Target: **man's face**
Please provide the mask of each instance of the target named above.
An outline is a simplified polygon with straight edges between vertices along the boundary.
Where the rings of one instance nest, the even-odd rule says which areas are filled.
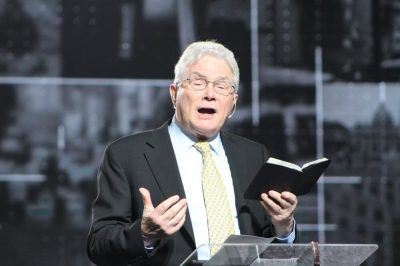
[[[226,96],[218,94],[214,89],[212,84],[208,84],[204,90],[198,91],[190,89],[189,81],[182,81],[179,89],[174,83],[170,87],[170,93],[173,104],[176,108],[175,115],[178,122],[185,130],[199,138],[204,138],[208,139],[214,136],[219,132],[230,113],[238,97],[236,93],[230,94]],[[225,80],[232,83],[233,77],[232,71],[224,60],[210,56],[204,56],[188,68],[187,74],[184,78],[194,77],[192,76],[202,77],[209,81]]]

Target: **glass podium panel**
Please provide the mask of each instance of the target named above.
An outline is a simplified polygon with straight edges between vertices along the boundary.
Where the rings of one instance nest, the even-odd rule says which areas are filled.
[[[289,244],[242,244],[238,243],[230,244],[225,243],[219,246],[219,250],[215,255],[210,258],[199,258],[199,249],[209,248],[209,246],[202,246],[195,250],[180,266],[193,266],[197,265],[210,266],[254,266],[258,265],[273,266],[291,266],[314,265],[332,266],[337,265],[348,266],[359,265],[369,257],[379,246],[375,244]]]

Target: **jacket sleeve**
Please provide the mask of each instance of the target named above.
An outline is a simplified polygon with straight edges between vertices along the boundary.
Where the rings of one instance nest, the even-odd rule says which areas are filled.
[[[102,164],[98,172],[97,179],[97,187],[98,193],[92,208],[92,222],[87,242],[87,253],[92,262],[98,265],[125,265],[148,258],[144,247],[141,235],[140,218],[132,221],[132,194],[131,187],[126,176],[116,153],[110,145],[106,150],[104,155]]]

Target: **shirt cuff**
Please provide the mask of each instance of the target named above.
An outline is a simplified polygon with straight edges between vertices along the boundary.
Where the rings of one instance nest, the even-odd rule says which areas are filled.
[[[295,231],[296,223],[294,220],[292,230],[288,235],[281,237],[275,237],[276,241],[280,243],[287,243],[292,244],[294,242],[296,235]]]
[[[159,240],[154,242],[155,241],[143,240],[144,247],[147,254],[150,257],[154,255],[158,247],[160,241]]]

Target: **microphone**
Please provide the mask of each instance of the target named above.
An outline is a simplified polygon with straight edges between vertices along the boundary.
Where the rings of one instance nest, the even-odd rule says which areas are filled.
[[[232,117],[234,114],[236,110],[236,100],[235,102],[231,113],[228,117],[228,119]]]

